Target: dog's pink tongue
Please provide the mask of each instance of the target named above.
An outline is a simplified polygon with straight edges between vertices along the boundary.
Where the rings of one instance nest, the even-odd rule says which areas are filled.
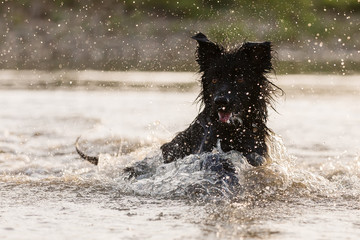
[[[219,111],[218,113],[219,117],[219,120],[224,123],[228,123],[231,117],[232,113],[225,112]]]

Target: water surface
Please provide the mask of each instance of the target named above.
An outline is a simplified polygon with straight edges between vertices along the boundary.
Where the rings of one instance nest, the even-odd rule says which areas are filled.
[[[276,105],[278,113],[271,111],[269,125],[276,133],[269,141],[272,150],[270,162],[265,167],[254,168],[247,164],[239,154],[223,155],[236,163],[239,171],[240,187],[230,190],[226,184],[215,184],[213,176],[196,168],[197,161],[201,161],[206,156],[191,156],[180,161],[176,164],[162,165],[158,148],[164,142],[171,139],[175,133],[184,129],[194,118],[198,112],[198,106],[193,104],[198,92],[195,74],[151,75],[155,79],[169,78],[169,87],[164,80],[147,83],[148,74],[116,75],[108,84],[98,84],[93,81],[109,82],[110,74],[104,79],[87,79],[81,74],[75,79],[79,86],[72,86],[63,79],[53,78],[56,82],[65,84],[49,85],[29,75],[30,85],[25,73],[17,83],[12,85],[7,71],[3,75],[0,94],[0,201],[0,239],[11,239],[217,239],[357,239],[360,235],[360,210],[358,202],[360,195],[360,123],[360,82],[357,76],[342,77],[336,76],[278,76],[276,81],[287,93]],[[121,169],[146,157],[156,166],[153,174],[140,179],[128,181]],[[100,166],[94,166],[80,159],[74,150],[74,141],[81,135],[80,145],[88,154],[100,154]]]

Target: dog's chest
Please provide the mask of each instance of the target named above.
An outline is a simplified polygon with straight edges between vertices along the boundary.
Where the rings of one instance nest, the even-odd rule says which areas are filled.
[[[212,126],[205,130],[206,131],[204,135],[205,139],[204,144],[202,151],[211,151],[215,148],[222,151],[227,152],[227,151],[236,150],[241,151],[245,137],[245,133],[247,132],[242,129],[238,128],[217,128],[214,126]]]

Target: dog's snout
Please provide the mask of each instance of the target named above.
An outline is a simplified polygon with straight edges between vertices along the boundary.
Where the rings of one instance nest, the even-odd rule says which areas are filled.
[[[225,96],[216,96],[214,99],[215,104],[219,106],[224,106],[228,105],[230,101],[229,98],[228,98]]]

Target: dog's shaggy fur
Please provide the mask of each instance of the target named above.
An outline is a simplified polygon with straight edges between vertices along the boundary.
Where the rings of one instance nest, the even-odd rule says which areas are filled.
[[[197,61],[200,67],[202,90],[198,98],[204,108],[189,127],[175,136],[172,141],[161,146],[164,162],[168,163],[191,154],[197,154],[205,152],[211,152],[215,147],[225,152],[232,150],[240,151],[254,167],[264,164],[267,155],[267,146],[264,141],[270,132],[266,125],[268,113],[267,108],[273,100],[273,93],[280,89],[268,80],[266,76],[272,69],[272,48],[270,42],[254,43],[246,42],[240,47],[229,50],[218,44],[211,42],[203,33],[199,33],[192,38],[198,42],[197,55]]]

